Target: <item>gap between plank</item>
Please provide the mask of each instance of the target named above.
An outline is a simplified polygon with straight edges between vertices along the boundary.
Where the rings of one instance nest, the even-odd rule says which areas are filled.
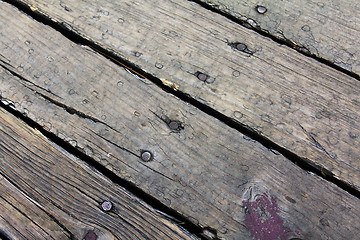
[[[8,237],[5,233],[0,230],[0,240],[10,240],[12,239]]]
[[[165,85],[160,79],[146,72],[139,67],[127,60],[89,40],[82,36],[69,26],[67,24],[55,22],[49,17],[44,14],[37,11],[32,11],[30,7],[24,3],[16,0],[15,1],[3,0],[14,6],[42,24],[48,25],[60,33],[65,37],[74,43],[90,47],[95,51],[116,64],[126,69],[141,78],[145,78],[149,80],[165,91],[194,106],[203,112],[217,119],[232,128],[260,143],[267,148],[275,151],[282,155],[305,171],[310,172],[336,185],[340,188],[352,195],[360,199],[360,191],[354,187],[343,181],[336,178],[332,172],[315,164],[308,159],[302,158],[290,151],[282,147],[259,133],[255,130],[239,122],[204,104],[193,98],[188,94],[177,90]],[[81,159],[83,158],[95,166],[103,169],[106,173],[105,175],[123,182],[125,186],[138,189],[135,191],[140,191],[142,196],[150,196],[135,187],[126,181],[121,179],[111,172],[107,170],[97,162],[81,152],[77,149],[73,150],[71,145],[52,135],[52,140],[57,143],[66,144],[65,149],[71,151],[77,151],[82,155]],[[360,79],[358,75],[337,66],[327,60],[302,52],[304,50],[296,49],[301,53],[314,58],[319,61],[348,75],[357,79]],[[188,0],[195,2],[209,10],[226,17],[239,24],[244,25],[244,22],[230,15],[220,11],[196,0]],[[277,42],[293,48],[297,45],[291,46],[290,41],[279,39],[259,29],[253,29],[262,35],[268,37]],[[187,219],[190,229],[198,233],[199,227],[192,225]],[[161,203],[153,197],[150,197],[156,202]],[[45,133],[49,135],[45,130],[41,130]],[[161,208],[167,208],[164,204]],[[173,209],[168,210],[172,211],[177,214]],[[32,126],[37,123],[33,122]],[[36,128],[42,127],[38,125]]]
[[[217,234],[216,230],[206,227],[203,228],[193,223],[175,210],[168,207],[155,198],[134,185],[134,184],[121,178],[94,159],[84,153],[80,148],[72,146],[72,145],[54,134],[46,130],[39,124],[33,120],[19,112],[11,104],[7,105],[0,101],[0,107],[6,111],[24,122],[30,127],[39,131],[50,141],[59,146],[72,155],[85,162],[92,167],[108,178],[114,183],[120,186],[144,202],[152,207],[155,211],[169,220],[179,227],[201,239],[206,239],[204,233],[209,231],[217,236]],[[5,240],[9,239],[0,229],[0,240]],[[62,226],[61,223],[54,219],[60,226]],[[212,239],[214,240],[218,240],[217,237]]]
[[[230,20],[235,23],[254,31],[257,33],[278,43],[294,49],[300,53],[330,67],[360,81],[360,75],[339,66],[327,59],[320,57],[315,54],[311,53],[306,47],[299,45],[292,41],[284,37],[283,38],[277,37],[260,28],[258,24],[256,24],[257,28],[252,26],[244,20],[241,20],[230,14],[222,11],[214,7],[199,0],[187,0],[193,2],[206,9],[212,12],[220,15]]]

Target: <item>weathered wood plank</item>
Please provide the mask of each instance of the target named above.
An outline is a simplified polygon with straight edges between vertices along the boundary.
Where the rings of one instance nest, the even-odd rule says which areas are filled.
[[[52,29],[36,22],[7,4],[1,3],[2,20],[7,26],[1,28],[3,47],[0,72],[0,89],[3,103],[8,104],[93,158],[121,177],[130,181],[168,206],[180,212],[200,226],[215,228],[219,237],[227,239],[242,239],[259,238],[256,232],[265,234],[261,239],[268,239],[273,236],[280,237],[301,236],[305,239],[353,239],[359,231],[360,200],[320,178],[307,173],[280,155],[274,154],[264,147],[195,108],[164,92],[145,79],[139,79],[85,47],[74,44]],[[139,157],[142,150],[150,150],[154,160],[144,163]],[[170,129],[168,120],[181,121],[181,127]],[[16,77],[2,67],[8,68],[20,77]],[[22,59],[22,65],[18,64],[20,54]],[[271,231],[265,231],[270,223]]]
[[[284,40],[289,41],[298,48],[306,48],[305,52],[310,53],[327,60],[345,69],[358,75],[360,74],[360,55],[359,51],[360,43],[360,11],[359,2],[356,0],[347,1],[345,5],[342,0],[290,0],[284,1],[262,0],[199,0],[210,5],[237,18],[253,27],[269,33],[278,38]]]
[[[54,21],[61,23],[78,33],[134,63],[146,71],[163,80],[164,83],[190,95],[205,104],[253,129],[279,145],[322,168],[332,172],[336,177],[360,190],[360,162],[358,157],[360,153],[360,128],[359,120],[360,104],[358,100],[360,93],[360,83],[350,77],[274,42],[188,1],[171,1],[163,0],[159,2],[145,1],[140,4],[129,1],[100,1],[102,2],[68,0],[60,1],[24,0],[33,11],[42,12]],[[7,58],[12,61],[12,66],[17,67],[26,64],[23,54],[31,59],[31,55],[9,49]],[[237,51],[231,43],[246,43],[245,52]],[[198,71],[210,76],[205,81],[201,81],[195,76]],[[24,52],[32,49],[22,45]]]
[[[170,221],[146,204],[122,188],[117,186],[102,175],[50,142],[39,132],[29,127],[24,123],[0,108],[0,197],[0,230],[13,239],[83,239],[89,232],[93,232],[99,237],[96,239],[198,239]],[[101,210],[102,201],[111,201],[113,208],[108,212]]]
[[[68,239],[71,237],[71,233],[69,232],[53,220],[50,214],[45,211],[36,203],[32,199],[6,179],[1,172],[0,177],[0,232],[8,238],[6,239]],[[8,160],[8,159],[3,156],[8,153],[1,147],[0,156],[1,166],[3,165],[2,162]],[[1,134],[2,139],[3,141],[3,134]],[[3,114],[1,109],[0,113]]]

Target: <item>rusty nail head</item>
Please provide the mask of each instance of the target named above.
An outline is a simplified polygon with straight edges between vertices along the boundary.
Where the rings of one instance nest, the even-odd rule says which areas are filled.
[[[176,121],[171,121],[169,124],[170,129],[175,130],[177,130],[179,127],[179,123]]]
[[[256,5],[256,10],[259,14],[263,14],[267,12],[267,8],[263,6],[258,5],[257,7]]]
[[[106,212],[110,211],[112,208],[112,203],[109,201],[104,201],[101,205],[101,209]]]
[[[151,152],[147,151],[143,151],[141,154],[141,159],[146,162],[148,162],[152,160],[152,156]]]
[[[244,43],[240,43],[236,44],[236,49],[240,51],[244,51],[248,48],[247,47]]]
[[[206,81],[208,77],[206,74],[202,73],[198,73],[197,76],[198,79],[202,81]]]
[[[91,230],[89,231],[88,231],[84,238],[84,240],[96,240],[97,238],[97,236],[95,232]]]

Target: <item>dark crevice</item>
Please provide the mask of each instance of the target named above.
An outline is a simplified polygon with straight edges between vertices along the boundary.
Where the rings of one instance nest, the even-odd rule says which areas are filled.
[[[60,102],[33,89],[26,85],[23,85],[33,91],[49,102],[57,106],[62,108],[67,112],[72,115],[74,114],[81,118],[85,119],[89,119],[95,123],[100,123],[106,126],[114,131],[119,133],[118,131],[109,125],[102,121],[96,118],[79,111]],[[32,82],[25,78],[21,75],[0,63],[0,66],[7,70],[8,71],[15,76],[26,82],[27,82],[44,91],[60,99],[62,99],[61,97],[44,88],[43,88],[32,83]]]
[[[19,1],[14,1],[4,0],[15,6],[22,11],[28,14],[37,21],[50,26],[61,33],[70,40],[78,44],[85,45],[91,48],[116,64],[123,67],[142,78],[146,78],[158,86],[165,91],[196,107],[205,113],[214,117],[232,128],[257,141],[269,149],[277,151],[304,170],[313,173],[334,184],[356,197],[360,199],[360,191],[355,188],[344,181],[338,179],[329,171],[315,164],[309,160],[303,158],[273,142],[255,130],[225,115],[193,98],[188,94],[179,91],[163,84],[160,79],[146,72],[136,65],[120,57],[115,53],[107,50],[95,43],[83,37],[67,25],[52,21],[49,17],[39,12],[31,10],[29,6]],[[55,135],[46,131],[38,124],[3,104],[0,105],[6,109],[25,121],[31,126],[38,129],[56,143],[74,155],[87,162],[115,182],[127,189],[135,195],[143,200],[153,207],[184,222],[182,226],[191,233],[200,236],[201,228],[195,225],[175,211],[162,204],[160,201],[149,195],[134,185],[120,178],[115,174],[85,154],[80,150],[75,148]],[[328,61],[315,56],[302,49],[297,49],[298,51],[348,75],[359,80],[359,76],[351,72],[341,68]],[[246,23],[234,17],[201,2],[194,0],[197,3],[213,12],[220,14],[242,25]],[[282,44],[295,48],[298,46],[287,40],[277,38],[259,29],[253,29],[260,34]]]
[[[8,64],[0,59],[0,66],[2,67],[8,71],[13,75],[17,77],[31,85],[35,86],[35,87],[44,91],[50,94],[55,96],[60,99],[61,99],[61,97],[55,94],[49,90],[35,84],[29,80],[25,78],[18,73],[16,71],[12,70],[12,66]],[[30,87],[24,84],[23,85],[29,88]],[[31,90],[33,90],[32,88]]]
[[[349,76],[354,78],[360,81],[360,75],[339,66],[329,60],[320,57],[315,54],[310,52],[306,47],[299,45],[289,39],[282,37],[284,38],[277,37],[271,34],[266,30],[260,28],[257,24],[255,28],[247,22],[236,17],[226,12],[216,8],[216,5],[212,6],[199,0],[187,0],[196,3],[202,7],[212,12],[220,15],[240,25],[250,29],[265,37],[270,39],[282,45],[285,45],[296,50],[300,53],[306,56],[314,59],[321,63],[326,65]]]
[[[85,154],[82,149],[73,146],[69,143],[52,133],[46,130],[39,124],[26,116],[15,110],[13,106],[9,105],[6,105],[0,101],[0,107],[4,109],[19,119],[23,121],[29,126],[33,128],[38,130],[51,141],[58,145],[71,154],[75,156],[85,162],[108,178],[113,182],[124,188],[135,196],[140,199],[144,202],[149,205],[157,211],[162,212],[171,217],[182,224],[173,223],[184,229],[191,234],[196,235],[198,238],[203,239],[201,233],[203,229],[199,226],[193,223],[185,217],[176,211],[168,207],[155,198],[134,185],[134,184],[125,180],[121,178],[101,164],[94,159]],[[66,228],[56,219],[53,216],[49,215],[50,218],[66,230]]]
[[[0,240],[12,240],[4,231],[0,229]]]

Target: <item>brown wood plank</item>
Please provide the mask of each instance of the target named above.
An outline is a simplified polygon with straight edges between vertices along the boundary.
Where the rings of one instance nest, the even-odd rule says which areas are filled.
[[[137,78],[118,66],[87,48],[72,43],[51,28],[38,23],[7,4],[1,2],[2,21],[6,22],[6,27],[2,24],[2,44],[6,48],[1,52],[0,87],[2,102],[25,114],[48,130],[96,160],[121,177],[130,181],[168,206],[178,211],[200,226],[214,228],[219,237],[226,239],[243,239],[258,238],[257,233],[265,234],[262,239],[273,237],[300,237],[304,239],[354,239],[359,231],[360,200],[325,180],[304,171],[283,157],[274,153],[210,116],[164,92],[147,80]],[[154,156],[151,162],[142,162],[139,156],[142,150],[150,150]],[[181,127],[171,129],[169,120],[181,121]],[[15,76],[4,68],[10,69],[20,77]],[[23,63],[18,65],[20,54]],[[272,230],[266,231],[269,223]]]
[[[305,48],[303,51],[327,60],[345,69],[358,75],[360,74],[360,55],[359,51],[360,43],[360,11],[359,2],[355,0],[346,1],[346,5],[342,0],[290,0],[284,1],[262,0],[199,0],[246,23],[250,26],[268,33],[280,39],[291,42],[289,43],[298,49]]]
[[[352,78],[288,48],[278,44],[205,9],[194,3],[186,1],[171,1],[163,0],[159,2],[145,1],[140,4],[129,1],[116,2],[112,1],[87,1],[65,0],[60,3],[37,0],[24,0],[33,11],[43,13],[53,20],[66,26],[74,31],[123,57],[162,80],[164,84],[190,95],[194,98],[252,129],[279,145],[323,169],[331,172],[337,178],[360,190],[360,162],[358,157],[360,153],[360,129],[359,119],[360,105],[358,99],[360,92],[360,83]],[[6,58],[11,61],[11,65],[16,68],[22,64],[26,67],[24,56],[32,59],[32,55],[25,53],[32,48],[22,45],[23,52],[8,49]],[[244,43],[246,47],[245,52],[239,51],[228,45],[236,42]],[[210,76],[206,81],[201,81],[195,76],[198,71]],[[35,75],[30,71],[29,76]]]
[[[52,219],[50,214],[45,211],[27,195],[6,179],[2,173],[0,175],[0,232],[8,238],[6,239],[69,239],[72,234],[61,226]],[[1,147],[0,154],[1,167],[3,162],[10,159],[3,156],[8,153]],[[0,113],[3,114],[3,110],[0,110]],[[1,133],[2,140],[4,139]]]
[[[117,186],[105,177],[52,143],[47,140],[40,132],[29,127],[24,123],[0,108],[0,175],[1,179],[0,194],[0,230],[12,239],[82,239],[90,232],[96,233],[99,239],[199,239],[185,231],[180,227],[168,220],[158,212],[122,188]],[[110,201],[113,207],[108,213],[101,209],[102,201]]]

